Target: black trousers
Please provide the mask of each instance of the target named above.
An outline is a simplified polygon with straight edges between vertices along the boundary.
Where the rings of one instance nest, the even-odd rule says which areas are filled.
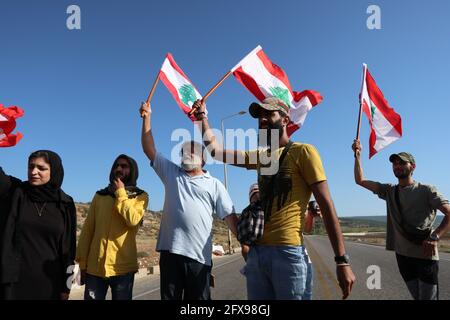
[[[211,300],[210,286],[211,267],[184,256],[171,253],[168,251],[160,251],[160,284],[161,300]]]
[[[407,285],[409,290],[415,299],[426,300],[439,298],[438,274],[439,270],[439,261],[433,260],[414,258],[396,254],[399,270],[403,279]]]

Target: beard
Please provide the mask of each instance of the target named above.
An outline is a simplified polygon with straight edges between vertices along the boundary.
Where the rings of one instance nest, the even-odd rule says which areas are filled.
[[[401,179],[405,179],[409,177],[411,173],[411,171],[406,169],[404,170],[400,170],[394,171],[394,176],[395,174],[396,178]]]
[[[126,176],[121,172],[115,172],[114,175],[115,178],[119,178],[124,184],[128,179],[128,176]]]
[[[186,171],[188,172],[196,170],[201,168],[201,165],[189,163],[181,163],[182,168]]]
[[[272,136],[277,138],[278,143],[283,134],[283,130],[282,119],[279,119],[279,120],[273,123],[268,122],[267,127],[268,128],[263,128],[259,127],[258,144],[258,145],[263,146],[271,147],[274,141],[272,141]]]
[[[198,156],[194,154],[192,156],[190,155],[183,155],[181,162],[181,166],[184,170],[188,172],[202,168],[202,159]]]

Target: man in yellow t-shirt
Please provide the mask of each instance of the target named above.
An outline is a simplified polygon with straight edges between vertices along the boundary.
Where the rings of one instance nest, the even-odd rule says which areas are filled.
[[[312,145],[300,143],[290,143],[286,127],[290,122],[289,114],[290,108],[282,99],[271,97],[260,103],[251,103],[249,110],[251,116],[258,119],[259,129],[259,144],[268,147],[263,150],[245,152],[225,149],[216,142],[205,113],[205,104],[199,100],[194,103],[195,115],[200,124],[204,142],[213,157],[226,163],[258,171],[258,183],[265,213],[265,221],[263,237],[252,245],[247,257],[246,272],[248,298],[261,300],[274,299],[288,300],[293,299],[302,299],[306,284],[307,264],[302,232],[304,216],[310,197],[313,193],[320,206],[331,244],[333,248],[337,265],[337,277],[345,299],[349,295],[355,278],[349,263],[349,258],[345,251],[342,233],[328,186],[319,153]],[[289,148],[285,154],[284,160],[280,158],[285,148]]]

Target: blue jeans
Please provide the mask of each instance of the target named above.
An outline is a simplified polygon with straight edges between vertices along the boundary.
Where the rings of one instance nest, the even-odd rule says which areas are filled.
[[[307,268],[306,285],[302,300],[312,300],[313,286],[313,266],[311,261],[305,248],[305,257],[307,264]]]
[[[251,247],[248,257],[245,269],[245,273],[247,285],[248,300],[302,300],[304,297],[306,286],[308,270],[307,261],[307,257],[303,246],[272,246],[256,245]]]
[[[95,275],[86,274],[84,300],[105,300],[108,289],[108,287],[111,287],[112,300],[131,300],[134,282],[134,277],[135,273],[127,273],[127,274],[105,278],[94,276]]]

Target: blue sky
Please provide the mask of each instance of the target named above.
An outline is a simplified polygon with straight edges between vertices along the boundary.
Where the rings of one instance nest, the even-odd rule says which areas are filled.
[[[212,0],[208,1],[123,1],[1,0],[0,5],[0,104],[21,106],[27,114],[18,123],[17,129],[25,135],[17,147],[1,149],[0,164],[8,174],[26,179],[27,155],[37,149],[51,149],[61,154],[66,172],[63,188],[78,201],[89,202],[95,191],[107,185],[111,163],[118,154],[125,153],[135,158],[140,166],[139,185],[150,193],[150,210],[160,210],[163,204],[164,188],[140,149],[141,120],[138,115],[139,102],[145,99],[167,52],[171,52],[179,65],[203,94],[243,57],[259,44],[272,61],[284,69],[294,90],[314,89],[322,93],[324,101],[309,114],[303,128],[294,134],[293,140],[316,145],[321,155],[339,216],[385,214],[385,204],[375,196],[355,185],[353,178],[353,155],[350,149],[356,130],[362,63],[366,63],[388,101],[402,117],[404,136],[368,161],[368,121],[363,117],[361,135],[364,150],[363,161],[366,178],[385,182],[396,182],[388,158],[392,152],[409,151],[415,155],[417,162],[415,178],[419,181],[436,185],[445,196],[450,197],[450,174],[445,164],[450,157],[448,124],[450,96],[449,73],[450,40],[450,2],[445,0],[415,1],[366,1],[362,0],[330,1],[321,0],[239,1]],[[171,133],[178,128],[185,128],[194,133],[194,126],[181,112],[164,85],[159,83],[153,99],[153,129],[158,150],[168,157],[178,141],[171,141]],[[231,76],[208,100],[210,125],[219,129],[221,118],[246,109],[255,98]],[[255,172],[229,167],[228,174],[230,194],[239,212],[247,205],[248,186],[256,180]],[[66,9],[71,3],[81,7],[81,30],[68,30]],[[381,30],[369,30],[366,25],[368,6],[373,4],[381,7]],[[257,124],[248,114],[225,121],[226,128],[256,128]],[[213,176],[223,180],[223,164],[207,166]]]

